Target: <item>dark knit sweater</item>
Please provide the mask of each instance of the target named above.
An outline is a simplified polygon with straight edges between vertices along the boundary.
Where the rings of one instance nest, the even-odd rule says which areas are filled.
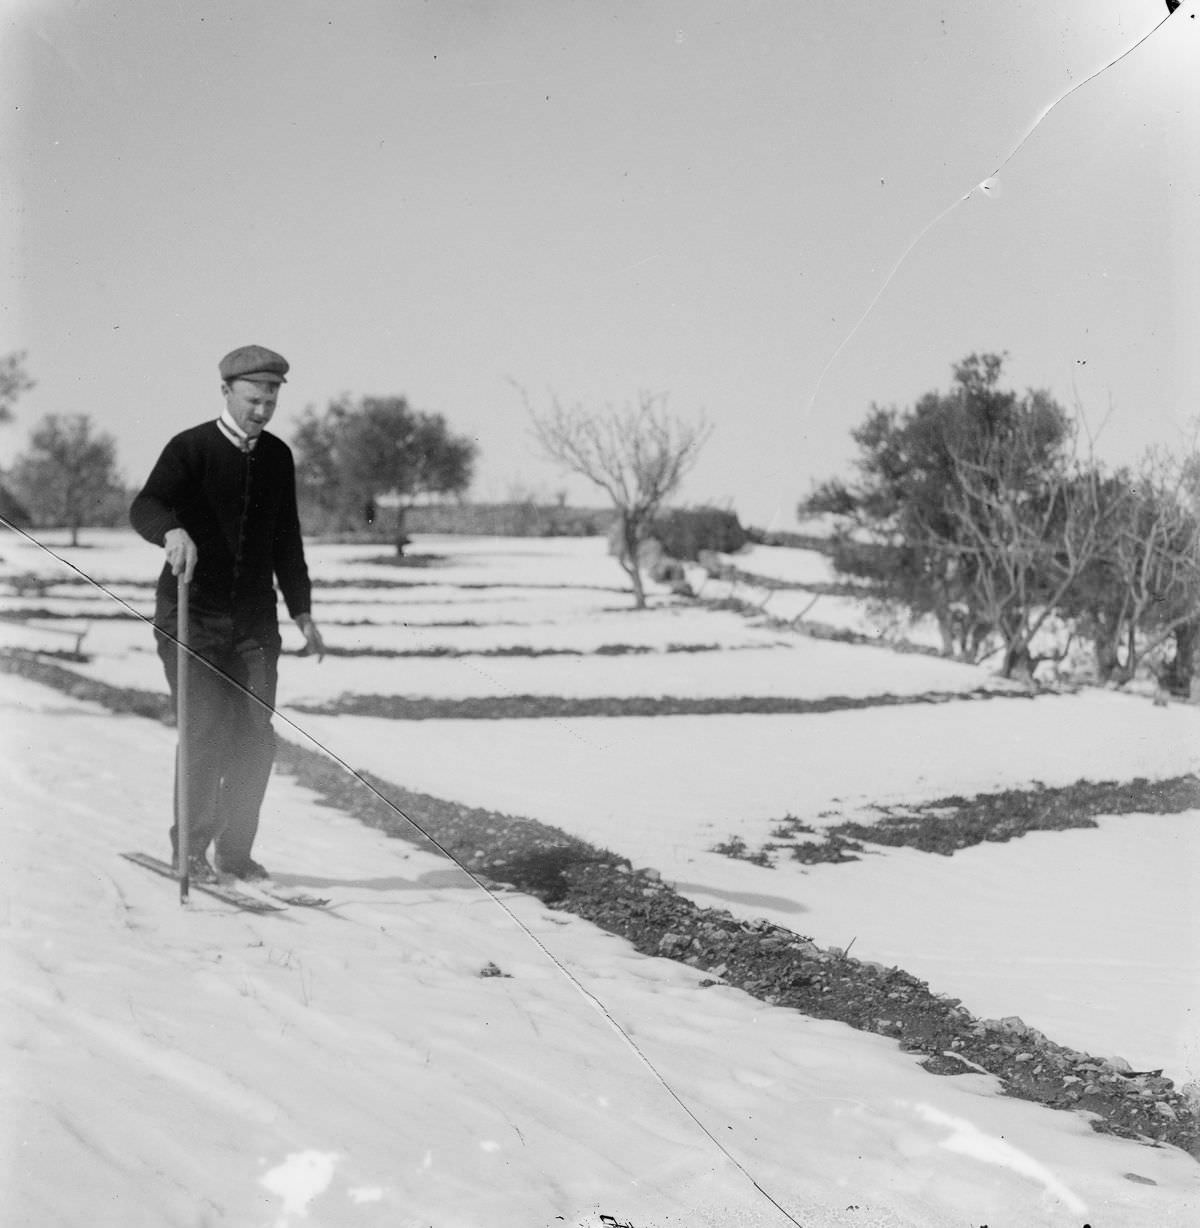
[[[189,604],[201,612],[231,615],[238,624],[251,625],[276,617],[275,578],[292,618],[311,611],[311,585],[304,556],[296,501],[294,461],[289,447],[276,436],[262,432],[253,451],[244,454],[224,436],[214,420],[181,432],[169,441],[131,507],[130,518],[135,529],[150,542],[163,546],[167,531],[183,527],[196,544],[198,555]],[[157,582],[160,605],[173,603],[177,581],[166,564]]]

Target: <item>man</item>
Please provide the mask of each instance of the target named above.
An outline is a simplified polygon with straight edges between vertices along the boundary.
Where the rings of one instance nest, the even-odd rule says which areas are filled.
[[[266,431],[290,365],[281,355],[260,346],[244,346],[226,355],[218,365],[225,406],[219,418],[183,431],[168,442],[131,509],[131,523],[143,537],[165,549],[165,563],[156,587],[155,635],[173,700],[177,703],[178,576],[188,581],[190,646],[188,681],[186,802],[189,822],[189,874],[194,881],[212,881],[222,874],[252,881],[269,875],[251,855],[275,751],[272,720],[280,647],[275,580],[306,642],[305,652],[323,657],[325,644],[311,616],[311,587],[300,533],[292,452],[282,440]],[[178,862],[178,781],[171,834],[174,861]],[[216,867],[207,859],[211,844]]]

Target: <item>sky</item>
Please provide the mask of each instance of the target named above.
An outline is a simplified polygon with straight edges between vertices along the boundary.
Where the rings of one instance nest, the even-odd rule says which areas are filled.
[[[0,150],[3,168],[0,354],[23,349],[36,386],[0,433],[0,466],[10,463],[43,413],[86,413],[116,438],[124,480],[139,485],[169,435],[220,410],[218,358],[241,343],[267,344],[293,363],[276,428],[286,439],[303,409],[341,395],[401,395],[479,442],[476,500],[564,490],[578,503],[604,500],[539,456],[527,414],[559,402],[602,410],[661,393],[679,418],[708,421],[714,431],[680,498],[732,506],[748,524],[784,528],[814,481],[852,472],[852,430],[874,404],[905,406],[950,382],[952,365],[972,352],[1007,352],[1011,386],[1045,388],[1080,415],[1099,456],[1111,465],[1135,460],[1147,446],[1186,447],[1200,391],[1190,343],[1200,325],[1200,290],[1186,274],[1200,260],[1200,20],[1193,0],[1169,17],[1163,0],[1066,0],[1059,4],[870,0],[838,5],[660,0],[640,5],[606,3],[219,2],[0,0]]]

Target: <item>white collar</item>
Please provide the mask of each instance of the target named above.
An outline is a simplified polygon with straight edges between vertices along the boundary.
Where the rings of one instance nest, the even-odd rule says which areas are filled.
[[[241,451],[248,452],[253,450],[257,442],[257,438],[251,438],[235,423],[226,406],[217,420],[217,425],[228,440]]]

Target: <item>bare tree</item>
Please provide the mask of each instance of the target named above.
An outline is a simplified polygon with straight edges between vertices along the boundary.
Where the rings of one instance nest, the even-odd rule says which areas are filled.
[[[690,424],[668,413],[665,395],[640,393],[636,406],[624,409],[591,410],[579,405],[567,408],[555,399],[549,412],[539,415],[529,408],[534,434],[544,453],[552,460],[604,490],[617,511],[620,546],[618,560],[631,581],[636,608],[643,609],[646,603],[640,552],[654,518],[667,499],[675,493],[712,431],[703,420]]]
[[[992,439],[982,453],[968,454],[950,442],[949,451],[954,478],[947,505],[954,531],[942,547],[960,561],[972,587],[973,605],[1004,642],[1003,676],[1031,679],[1040,659],[1033,654],[1033,638],[1062,607],[1065,599],[1103,548],[1118,509],[1103,496],[1103,479],[1094,464],[1045,466],[1030,423],[1018,420],[1012,428]]]
[[[1196,458],[1184,463],[1165,453],[1152,451],[1146,455],[1129,491],[1130,514],[1121,518],[1113,538],[1112,557],[1118,588],[1124,599],[1125,660],[1117,662],[1114,679],[1122,683],[1133,677],[1139,662],[1155,655],[1167,641],[1200,617],[1200,522],[1196,519]]]

